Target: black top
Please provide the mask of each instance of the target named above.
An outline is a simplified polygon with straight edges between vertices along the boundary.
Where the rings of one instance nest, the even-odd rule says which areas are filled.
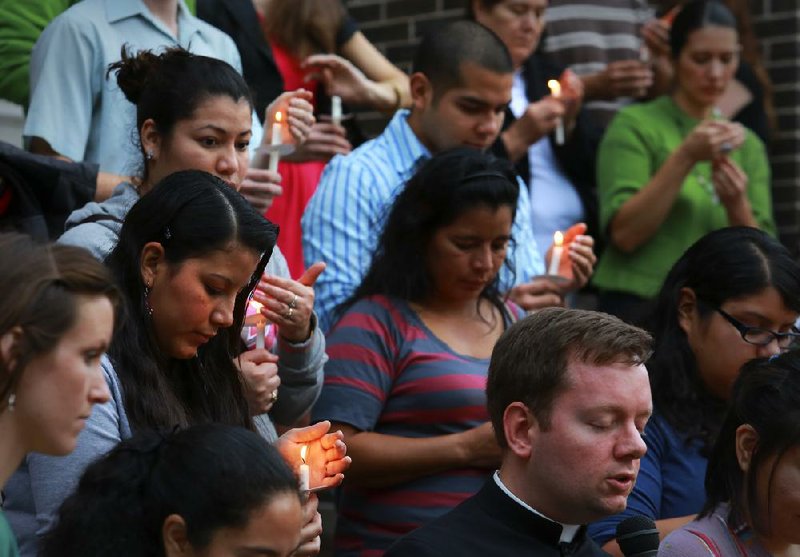
[[[384,557],[424,557],[447,556],[472,557],[511,556],[552,557],[608,557],[606,553],[587,536],[585,526],[580,529],[571,543],[559,543],[562,526],[536,514],[525,508],[502,491],[493,478],[490,478],[479,492],[446,514],[402,538],[390,548]]]
[[[244,78],[250,87],[254,98],[254,107],[263,124],[266,106],[284,91],[284,83],[273,56],[272,50],[263,33],[256,10],[251,0],[197,0],[197,16],[226,33],[232,38],[240,54]],[[336,38],[337,49],[345,44],[358,30],[357,23],[347,14]],[[317,107],[321,110],[327,106],[330,101],[317,99]]]

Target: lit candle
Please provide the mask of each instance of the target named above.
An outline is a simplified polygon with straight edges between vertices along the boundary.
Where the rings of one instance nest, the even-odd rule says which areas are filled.
[[[274,148],[270,151],[269,162],[269,170],[277,173],[280,156],[280,151],[278,148],[282,143],[282,130],[281,126],[282,114],[279,110],[275,116],[275,121],[272,126],[271,141],[271,146]]]
[[[548,271],[548,275],[558,275],[563,249],[563,233],[557,230],[554,235],[554,239],[550,263]]]
[[[557,145],[564,145],[564,131],[563,120],[559,118],[556,125],[555,132],[555,141]],[[558,99],[561,95],[561,86],[558,80],[551,79],[547,83],[553,97]]]
[[[266,320],[261,313],[262,304],[252,299],[250,303],[254,310],[258,319],[256,323],[257,332],[256,341],[256,349],[265,349],[265,338]]]
[[[308,491],[310,487],[310,472],[309,465],[306,463],[307,445],[305,445],[301,448],[300,455],[302,463],[299,468],[299,487],[300,491]]]
[[[340,126],[342,118],[342,101],[341,97],[335,95],[331,97],[331,117],[332,121],[335,125]]]

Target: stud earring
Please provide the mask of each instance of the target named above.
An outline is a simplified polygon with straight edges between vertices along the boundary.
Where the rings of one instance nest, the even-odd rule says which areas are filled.
[[[15,393],[11,393],[8,398],[7,405],[9,412],[14,412],[15,410],[16,397]]]
[[[145,156],[146,160],[148,161],[152,161],[154,158],[154,154],[152,150],[147,150]]]

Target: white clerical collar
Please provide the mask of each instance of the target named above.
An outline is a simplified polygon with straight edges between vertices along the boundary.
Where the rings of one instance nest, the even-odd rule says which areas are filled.
[[[493,476],[494,480],[500,489],[513,500],[526,509],[539,516],[545,519],[558,524],[562,526],[562,530],[559,542],[562,543],[571,543],[580,528],[580,525],[563,524],[553,520],[538,511],[520,499],[508,489],[499,477],[499,471],[496,471]]]

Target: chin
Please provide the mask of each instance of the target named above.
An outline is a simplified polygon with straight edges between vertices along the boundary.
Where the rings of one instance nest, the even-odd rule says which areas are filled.
[[[194,358],[198,353],[198,347],[193,345],[181,345],[183,346],[178,346],[173,349],[170,354],[172,358],[184,360]]]

